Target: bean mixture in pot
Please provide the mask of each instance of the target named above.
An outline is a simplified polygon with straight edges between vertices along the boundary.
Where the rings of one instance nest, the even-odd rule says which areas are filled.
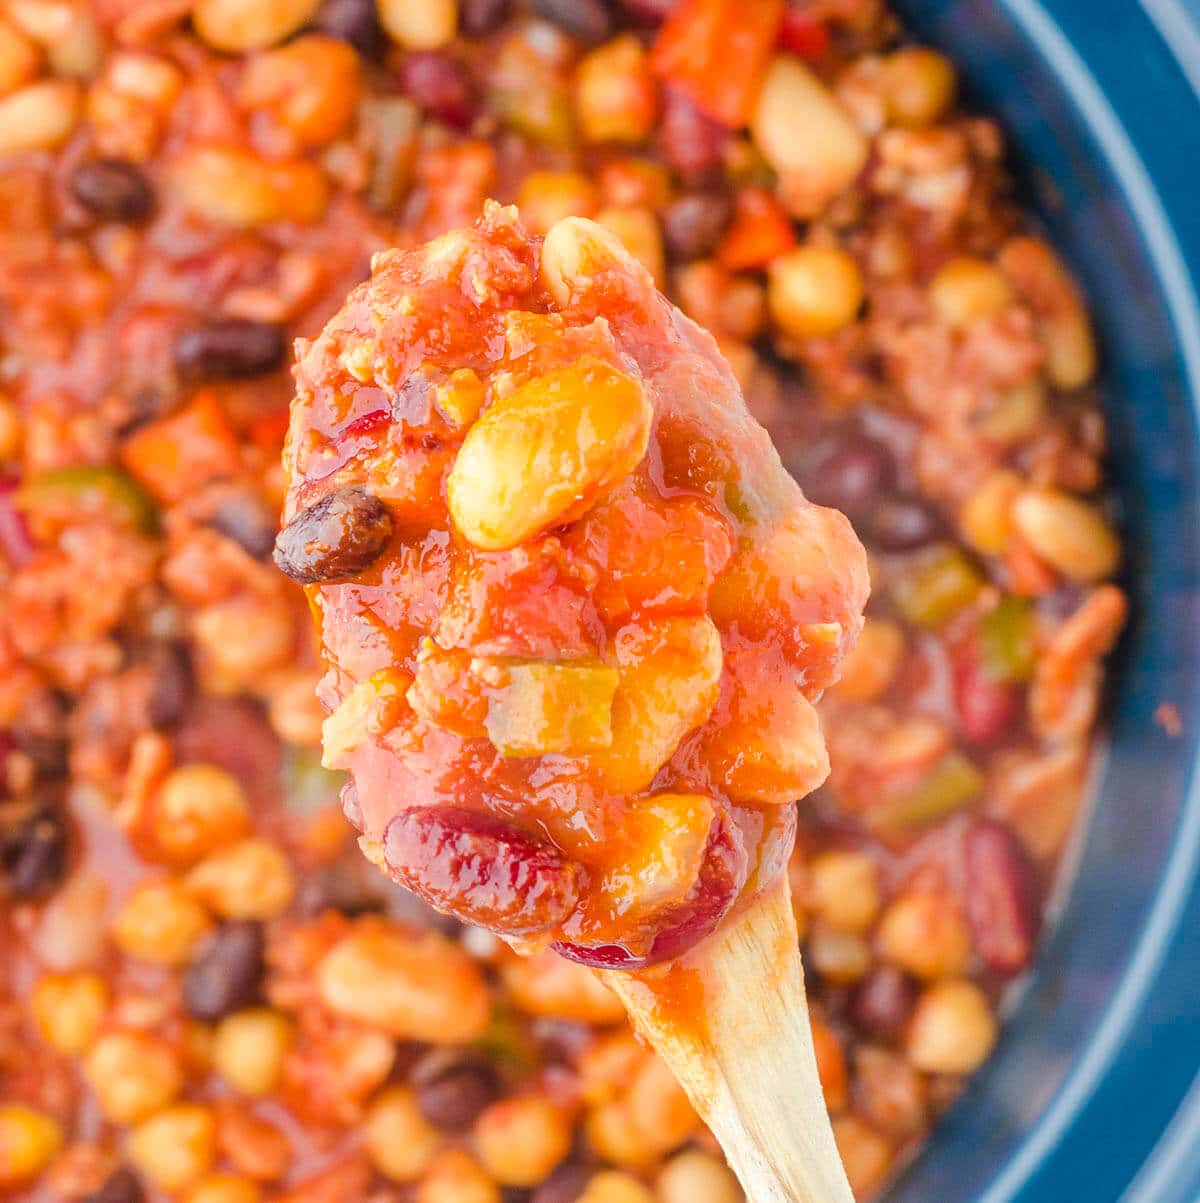
[[[548,953],[528,960],[427,910],[363,862],[337,798],[343,778],[320,768],[319,666],[302,589],[274,566],[293,337],[314,337],[379,252],[474,222],[488,197],[516,203],[534,235],[568,215],[591,217],[617,235],[679,307],[713,334],[805,494],[848,515],[869,550],[873,592],[862,637],[820,707],[833,769],[827,785],[801,805],[792,877],[825,1094],[854,1188],[866,1198],[912,1153],[995,1043],[1000,994],[1034,956],[1047,892],[1082,802],[1107,654],[1124,622],[1119,543],[1105,506],[1104,424],[1091,391],[1097,353],[1078,288],[1010,199],[999,128],[958,108],[953,65],[913,43],[875,0],[0,0],[0,1196],[44,1203],[324,1203],[737,1203],[738,1190],[681,1092],[588,971]],[[388,517],[351,491],[316,517],[333,528],[356,514],[353,557],[384,537]]]

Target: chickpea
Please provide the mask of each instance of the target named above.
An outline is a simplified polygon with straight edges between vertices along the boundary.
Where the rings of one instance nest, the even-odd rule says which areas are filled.
[[[827,1108],[831,1114],[844,1110],[849,1102],[849,1078],[845,1055],[840,1039],[832,1028],[817,1016],[812,1016],[811,1021],[812,1037],[819,1075]]]
[[[166,1192],[179,1192],[196,1182],[210,1169],[216,1154],[216,1123],[211,1107],[196,1103],[178,1103],[143,1121],[131,1131],[127,1144],[128,1157],[137,1171],[159,1189]]]
[[[59,1124],[49,1116],[31,1107],[16,1103],[0,1104],[0,1187],[18,1186],[37,1176],[56,1157],[64,1142],[64,1135]]]
[[[235,842],[248,834],[250,827],[249,801],[236,777],[213,764],[197,763],[177,767],[166,776],[150,806],[151,824],[156,850],[170,863],[182,865],[190,864],[219,848]]]
[[[188,873],[187,884],[192,893],[225,919],[270,919],[285,911],[294,896],[296,885],[290,861],[280,845],[262,838],[248,838],[230,847],[210,854]]]
[[[654,1055],[646,1058],[632,1079],[625,1101],[635,1125],[652,1135],[660,1153],[676,1148],[683,1143],[697,1130],[700,1122],[685,1092],[664,1062]]]
[[[834,1135],[852,1190],[860,1197],[868,1195],[882,1183],[891,1166],[892,1150],[887,1140],[854,1115],[844,1115],[833,1120]]]
[[[502,1100],[489,1106],[479,1117],[474,1128],[474,1142],[483,1167],[504,1186],[534,1186],[544,1178],[567,1156],[571,1146],[572,1126],[565,1112],[547,1098],[536,1095],[526,1095]]]
[[[37,74],[40,56],[38,49],[21,31],[7,21],[0,19],[0,96],[7,95],[31,81]]]
[[[836,248],[816,245],[799,247],[774,260],[768,270],[767,305],[773,322],[785,335],[796,338],[827,337],[853,322],[863,301],[864,285],[861,270],[852,256]]]
[[[181,1090],[185,1078],[180,1056],[173,1047],[159,1037],[141,1031],[116,1031],[101,1037],[83,1062],[83,1074],[106,1118],[115,1123],[128,1124],[136,1123],[171,1103]]]
[[[436,49],[451,42],[456,35],[458,22],[458,0],[422,0],[418,3],[408,0],[378,0],[377,7],[380,22],[388,36],[405,48],[413,50]]]
[[[531,233],[543,235],[561,219],[572,216],[592,218],[598,207],[597,190],[590,177],[581,172],[541,170],[531,172],[524,177],[518,194],[517,203],[523,222]]]
[[[840,984],[851,984],[862,978],[871,967],[872,959],[870,944],[861,935],[837,930],[819,921],[815,921],[810,925],[806,938],[806,963],[810,963],[823,977]]]
[[[957,88],[955,68],[944,55],[925,47],[905,47],[887,56],[883,65],[881,81],[888,118],[893,125],[909,128],[925,128],[938,122],[954,104]]]
[[[850,851],[831,851],[816,857],[809,868],[810,905],[823,921],[836,929],[849,932],[861,932],[870,926],[878,913],[881,903],[877,865],[866,853]]]
[[[313,147],[324,146],[339,137],[350,123],[357,109],[361,90],[359,60],[354,48],[339,39],[318,34],[306,34],[280,47],[249,59],[237,93],[238,103],[248,109],[268,112],[303,145]]]
[[[658,1177],[657,1192],[659,1203],[742,1203],[743,1195],[735,1177],[719,1159],[704,1152],[692,1150],[675,1155],[665,1166]]]
[[[901,666],[906,648],[904,632],[898,623],[868,616],[857,643],[843,661],[841,678],[831,689],[837,695],[853,702],[871,702],[882,696],[890,686]]]
[[[416,1190],[414,1203],[501,1203],[501,1188],[462,1150],[447,1150],[436,1158]]]
[[[216,1173],[205,1177],[185,1195],[185,1203],[257,1203],[261,1195],[261,1189],[255,1180],[230,1173]]]
[[[271,1093],[278,1083],[292,1036],[291,1024],[281,1013],[265,1008],[253,1008],[236,1012],[225,1017],[217,1026],[213,1049],[213,1061],[216,1071],[235,1089],[247,1095],[257,1096]]]
[[[82,101],[81,89],[77,81],[65,79],[45,79],[30,83],[0,99],[0,156],[28,151],[53,149],[64,144],[78,125]]]
[[[166,188],[186,209],[214,223],[239,228],[251,228],[286,219],[309,223],[319,220],[327,208],[330,192],[326,176],[316,164],[308,161],[265,161],[251,151],[230,147],[197,145],[181,153],[172,163],[165,180]],[[240,634],[237,623],[244,616],[245,606],[219,610],[196,628],[197,637],[202,632],[218,645],[224,633]],[[237,654],[252,657],[256,654],[247,631],[245,640],[238,639]],[[196,616],[197,623],[209,610],[205,610]],[[275,662],[273,640],[271,662]]]
[[[919,999],[907,1033],[906,1053],[912,1063],[923,1072],[941,1074],[970,1074],[984,1062],[994,1047],[998,1032],[997,1022],[986,996],[974,983],[962,979],[939,982],[929,987]]]
[[[279,43],[309,22],[319,6],[319,0],[197,0],[192,12],[192,22],[198,36],[215,49],[235,53],[258,49]]]
[[[601,1104],[590,1111],[585,1120],[584,1129],[589,1147],[601,1160],[630,1169],[641,1170],[649,1168],[661,1153],[653,1136],[637,1125],[624,1099]]]
[[[655,1203],[655,1196],[643,1182],[627,1173],[617,1170],[606,1170],[596,1174],[589,1181],[577,1203]]]
[[[1005,311],[1014,302],[1014,294],[1004,274],[996,267],[984,260],[969,256],[958,256],[945,263],[934,276],[929,286],[929,300],[940,320],[956,328],[964,327],[975,321],[995,316]]]
[[[199,655],[199,671],[204,684],[214,693],[227,694],[254,686],[261,675],[285,664],[294,651],[295,631],[291,610],[282,597],[259,595],[238,595],[203,607],[192,616],[192,633]]]
[[[79,1055],[90,1045],[98,1033],[109,1005],[109,990],[104,978],[94,973],[48,974],[39,980],[33,991],[31,1006],[40,1034],[56,1050],[67,1055]]]
[[[985,477],[976,490],[965,500],[959,515],[959,526],[964,539],[975,549],[985,554],[998,555],[1004,551],[1012,534],[1012,505],[1025,486],[1023,477],[1008,469],[996,469]]]
[[[454,946],[432,932],[416,936],[380,921],[361,921],[357,928],[330,950],[316,968],[317,989],[324,1004],[336,1014],[378,1028],[398,1038],[445,1044],[464,1043],[478,1039],[487,1027],[490,1006],[487,989],[477,966]]]
[[[117,946],[129,956],[159,964],[176,965],[186,962],[199,942],[213,925],[206,910],[173,879],[144,883],[132,893],[113,923],[112,934]]]
[[[383,1091],[371,1104],[367,1112],[363,1130],[364,1145],[375,1169],[391,1181],[404,1183],[414,1181],[421,1177],[431,1165],[443,1144],[442,1137],[425,1119],[410,1088],[403,1086],[394,1086]]]
[[[504,963],[501,972],[508,993],[519,1008],[530,1015],[578,1021],[593,1025],[610,1025],[621,1021],[625,1014],[623,1004],[594,972],[548,951],[533,957],[516,957]]]
[[[629,253],[645,267],[657,285],[661,286],[665,278],[666,269],[665,252],[661,230],[657,217],[648,209],[641,207],[605,207],[596,214],[596,222],[615,234]]]
[[[576,77],[576,108],[580,129],[586,142],[641,143],[653,132],[657,106],[657,89],[647,56],[638,38],[627,33],[590,52],[578,65]]]
[[[901,894],[889,905],[882,916],[877,933],[877,945],[882,959],[925,980],[957,976],[966,970],[971,947],[969,930],[955,900],[945,892],[920,891]]]

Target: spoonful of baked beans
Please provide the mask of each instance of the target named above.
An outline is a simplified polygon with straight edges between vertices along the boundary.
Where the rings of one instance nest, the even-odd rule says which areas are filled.
[[[842,514],[807,503],[754,419],[713,340],[659,295],[647,271],[601,226],[569,217],[540,240],[527,236],[514,209],[490,204],[479,223],[414,249],[387,251],[315,341],[300,346],[285,463],[291,483],[275,560],[307,589],[324,648],[324,764],[351,773],[342,800],[370,860],[437,908],[531,950],[546,946],[602,972],[720,1140],[754,1203],[842,1203],[852,1198],[835,1148],[818,1080],[786,874],[798,800],[824,781],[829,766],[814,705],[858,635],[868,588],[865,553]]]

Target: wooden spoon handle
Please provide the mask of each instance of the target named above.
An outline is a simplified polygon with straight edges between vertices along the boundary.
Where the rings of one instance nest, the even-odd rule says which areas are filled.
[[[756,903],[727,923],[714,937],[680,960],[638,972],[603,972],[604,980],[622,999],[636,1027],[666,1061],[721,1144],[751,1203],[855,1203],[833,1136],[818,1075],[789,888],[785,875]]]

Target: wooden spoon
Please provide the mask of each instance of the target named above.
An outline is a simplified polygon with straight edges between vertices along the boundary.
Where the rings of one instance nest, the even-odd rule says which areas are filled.
[[[810,1027],[796,925],[786,874],[748,909],[728,920],[712,938],[675,961],[637,971],[597,971],[622,1000],[637,1029],[662,1056],[722,1146],[751,1203],[855,1203],[833,1136],[819,1078]]]

